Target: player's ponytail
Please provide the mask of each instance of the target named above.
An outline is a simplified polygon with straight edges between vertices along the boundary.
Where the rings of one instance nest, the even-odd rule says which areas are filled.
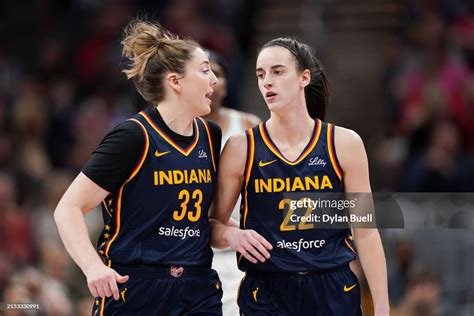
[[[122,41],[122,55],[130,61],[127,68],[123,70],[128,79],[132,79],[137,89],[146,101],[155,105],[164,99],[163,79],[168,72],[175,72],[184,75],[186,62],[192,57],[192,54],[196,48],[201,47],[196,42],[186,39],[180,39],[168,31],[159,24],[141,20],[136,20],[129,23],[124,31],[124,38]]]
[[[330,94],[328,81],[320,62],[315,56],[312,50],[308,45],[291,38],[278,38],[270,41],[263,45],[260,51],[261,51],[265,48],[273,46],[280,46],[288,49],[295,58],[298,66],[297,65],[299,71],[309,70],[311,74],[311,81],[305,88],[305,99],[308,112],[313,119],[317,118],[323,120],[325,120],[326,110],[330,102]]]

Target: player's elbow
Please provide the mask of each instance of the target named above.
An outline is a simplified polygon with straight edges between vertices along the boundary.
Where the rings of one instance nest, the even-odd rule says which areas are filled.
[[[76,212],[82,215],[80,207],[76,206],[72,203],[70,203],[68,198],[65,196],[63,196],[56,207],[53,213],[53,217],[56,224],[59,227],[66,224],[72,220],[72,218],[76,217],[75,211]]]
[[[55,222],[56,226],[58,226],[58,227],[63,223],[65,218],[66,218],[66,208],[61,200],[58,204],[53,213],[53,218]]]

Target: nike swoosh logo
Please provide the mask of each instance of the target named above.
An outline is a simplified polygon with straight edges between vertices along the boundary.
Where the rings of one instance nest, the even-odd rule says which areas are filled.
[[[356,287],[357,284],[355,284],[349,287],[345,286],[344,287],[344,292],[349,292],[350,291],[355,287]]]
[[[170,151],[162,152],[160,153],[157,149],[155,152],[155,157],[160,157],[165,155],[169,153],[170,153]]]
[[[266,162],[263,162],[261,159],[259,162],[259,167],[264,167],[277,161],[277,159],[274,160]]]

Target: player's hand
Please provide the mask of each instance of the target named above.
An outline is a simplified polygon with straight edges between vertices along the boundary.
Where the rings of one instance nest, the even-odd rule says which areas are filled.
[[[236,251],[243,255],[247,260],[255,264],[259,261],[264,262],[270,258],[270,253],[267,251],[273,248],[271,244],[263,237],[259,234],[253,230],[247,229],[241,229],[237,227],[228,227],[224,235],[224,237],[228,243],[231,248]]]
[[[86,276],[87,280],[88,287],[91,294],[95,297],[109,297],[113,296],[116,301],[120,299],[119,291],[117,283],[123,283],[128,282],[129,276],[121,276],[114,270],[101,263],[88,267],[84,272]]]

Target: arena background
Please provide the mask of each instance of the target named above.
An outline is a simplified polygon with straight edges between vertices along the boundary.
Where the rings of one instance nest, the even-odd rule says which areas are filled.
[[[25,314],[60,315],[90,315],[92,300],[88,292],[85,279],[63,248],[52,218],[52,213],[60,197],[107,131],[145,105],[123,73],[120,45],[122,28],[134,17],[157,19],[174,33],[189,36],[224,56],[230,65],[230,87],[226,105],[267,117],[268,112],[257,88],[254,69],[257,48],[267,40],[279,36],[294,36],[312,45],[327,71],[333,96],[328,121],[354,130],[362,136],[368,152],[373,192],[408,192],[411,207],[407,214],[403,209],[404,227],[381,229],[388,264],[390,297],[393,315],[474,315],[474,229],[469,215],[473,213],[472,195],[441,194],[433,192],[474,192],[474,26],[473,3],[466,0],[386,0],[264,1],[227,0],[127,1],[74,0],[15,1],[5,0],[0,6],[0,303],[40,303],[40,310]],[[437,213],[425,217],[417,206],[419,192],[432,192],[423,196],[438,207]],[[97,209],[87,217],[93,242],[102,226],[101,213]],[[459,209],[468,215],[452,226],[439,205]],[[363,276],[359,274],[363,287],[364,315],[372,315],[369,295]],[[411,220],[419,217],[422,224],[408,227]],[[400,208],[404,207],[395,195],[387,193]],[[0,315],[22,314],[2,309]]]

